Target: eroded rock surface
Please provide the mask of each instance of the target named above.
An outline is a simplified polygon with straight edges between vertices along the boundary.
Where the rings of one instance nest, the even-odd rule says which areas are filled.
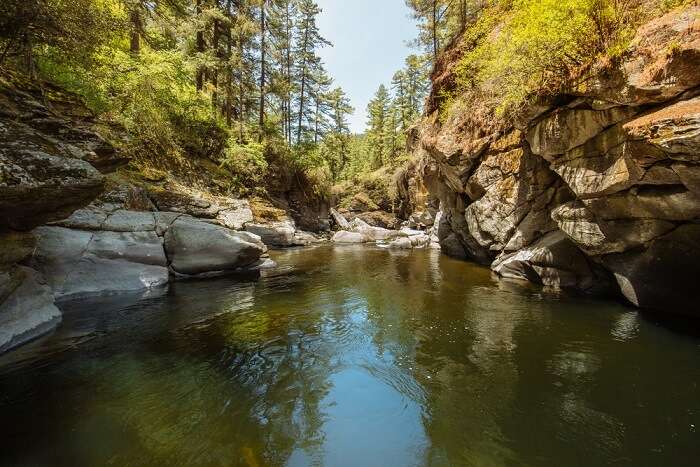
[[[700,7],[690,6],[657,19],[640,28],[628,54],[619,64],[600,68],[583,87],[566,96],[551,96],[525,110],[514,122],[500,120],[492,114],[482,119],[480,103],[456,103],[445,120],[438,118],[436,104],[412,137],[424,185],[441,203],[435,230],[445,254],[488,264],[502,277],[523,279],[554,287],[599,291],[616,282],[621,293],[635,306],[699,315],[697,281],[700,276],[700,248],[697,237],[700,218],[700,42],[696,21]],[[451,65],[442,62],[434,77],[436,86],[428,103],[439,101],[440,88],[450,82]],[[459,60],[448,53],[445,60]]]

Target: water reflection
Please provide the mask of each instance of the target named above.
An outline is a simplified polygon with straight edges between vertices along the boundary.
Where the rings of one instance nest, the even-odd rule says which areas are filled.
[[[397,253],[376,248],[347,247],[287,251],[275,254],[282,268],[259,282],[242,283],[225,278],[212,281],[175,283],[162,297],[114,297],[71,304],[57,333],[0,359],[0,405],[4,446],[0,453],[0,465],[122,465],[361,466],[460,465],[491,466],[522,465],[689,465],[697,448],[693,425],[700,425],[700,340],[671,333],[639,319],[638,314],[613,303],[569,298],[513,283],[496,282],[488,270],[427,251]]]

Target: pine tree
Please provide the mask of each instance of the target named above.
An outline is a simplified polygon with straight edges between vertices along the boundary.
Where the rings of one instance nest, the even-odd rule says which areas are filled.
[[[295,78],[298,82],[299,90],[297,109],[297,132],[296,143],[299,144],[303,141],[302,136],[305,129],[304,123],[310,121],[309,114],[309,93],[314,85],[313,78],[314,70],[321,66],[320,61],[315,52],[317,48],[326,45],[330,45],[329,41],[322,37],[316,23],[316,19],[321,10],[313,0],[299,0],[298,8],[299,17],[296,29],[296,40],[297,72]]]
[[[368,115],[367,134],[371,150],[371,155],[374,167],[378,168],[385,164],[387,160],[388,147],[387,146],[387,127],[389,119],[389,113],[391,101],[389,93],[386,87],[382,84],[378,89],[374,97],[368,105],[367,111]]]

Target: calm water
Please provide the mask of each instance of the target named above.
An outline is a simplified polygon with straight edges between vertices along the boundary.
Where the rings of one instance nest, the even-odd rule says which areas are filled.
[[[367,247],[323,248],[275,253],[282,273],[255,283],[240,283],[230,278],[203,282],[176,283],[161,297],[117,297],[70,305],[57,333],[0,359],[0,465],[81,465],[342,466],[697,466],[700,453],[700,338],[658,325],[618,303],[552,295],[537,289],[494,281],[488,270],[429,252],[397,253]]]

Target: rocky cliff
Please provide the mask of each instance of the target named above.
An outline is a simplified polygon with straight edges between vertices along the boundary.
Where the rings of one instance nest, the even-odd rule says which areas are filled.
[[[599,64],[588,79],[564,94],[546,96],[529,105],[517,120],[496,119],[494,111],[464,96],[452,106],[447,118],[441,118],[438,108],[446,90],[454,90],[454,64],[461,58],[456,48],[447,52],[435,69],[427,116],[413,134],[413,148],[421,158],[419,169],[425,185],[440,202],[441,215],[438,232],[443,252],[487,264],[501,277],[523,279],[550,286],[593,292],[618,291],[636,306],[670,312],[700,315],[698,282],[700,273],[700,7],[689,7],[658,18],[639,29],[627,54],[615,63]]]

